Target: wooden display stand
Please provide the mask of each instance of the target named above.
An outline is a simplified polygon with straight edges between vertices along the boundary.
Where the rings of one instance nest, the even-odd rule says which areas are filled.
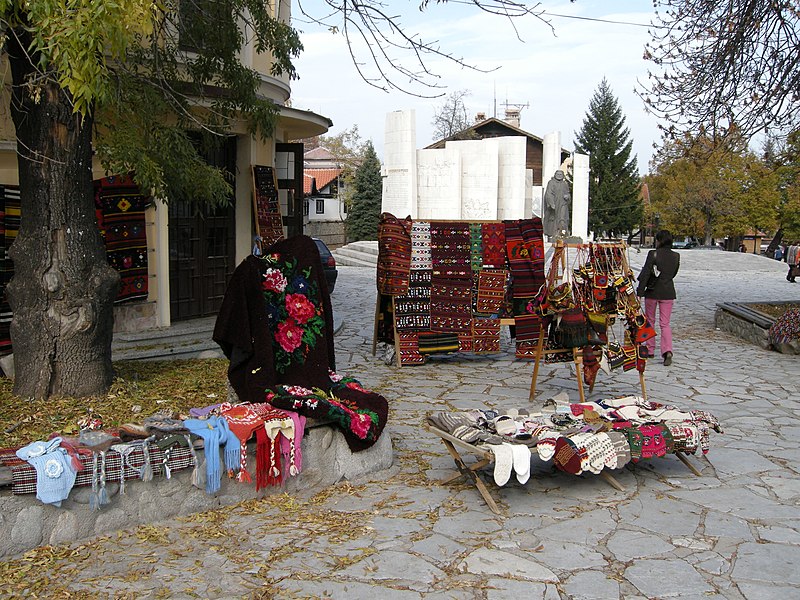
[[[579,395],[581,403],[585,402],[585,397],[583,377],[583,348],[570,348],[548,350],[544,350],[544,339],[547,335],[542,325],[540,329],[529,394],[529,400],[534,400],[540,363],[544,356],[550,354],[557,354],[572,353],[575,367]],[[567,260],[567,250],[572,249],[576,250],[584,248],[582,244],[567,244],[558,240],[553,244],[554,250],[548,281],[560,278],[568,267]],[[627,258],[627,245],[623,242],[612,243],[596,244],[596,246],[611,250],[616,249],[620,251],[621,257],[620,269],[623,274],[631,271]],[[639,378],[643,398],[647,398],[645,381],[643,372],[639,372]],[[593,385],[589,391],[593,390]]]

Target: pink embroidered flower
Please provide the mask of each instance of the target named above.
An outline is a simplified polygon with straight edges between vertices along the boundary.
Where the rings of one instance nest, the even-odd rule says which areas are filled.
[[[302,330],[292,318],[278,324],[275,338],[285,352],[290,353],[294,352],[302,344]]]
[[[356,382],[349,382],[345,384],[347,388],[363,392],[368,392],[368,390],[364,389],[361,385]]]
[[[264,280],[262,283],[262,288],[266,291],[281,293],[286,289],[287,281],[285,277],[279,270],[270,268],[264,273]]]
[[[329,369],[328,371],[329,375],[329,379],[330,378],[332,382],[338,382],[342,380],[343,376],[338,374],[335,372]]]
[[[314,304],[307,299],[303,294],[288,294],[286,297],[286,308],[289,315],[299,324],[304,324],[314,317],[316,310]]]
[[[360,439],[364,439],[367,437],[372,421],[369,415],[361,413],[352,413],[351,418],[350,428]]]

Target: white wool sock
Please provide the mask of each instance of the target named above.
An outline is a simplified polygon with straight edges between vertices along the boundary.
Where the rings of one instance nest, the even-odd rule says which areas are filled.
[[[531,458],[531,454],[529,449],[527,446],[520,444],[507,444],[511,447],[513,459],[513,466],[517,479],[521,484],[525,484],[528,480],[530,476]]]
[[[498,486],[503,486],[509,481],[513,464],[513,456],[510,444],[505,444],[498,445],[488,445],[495,456],[494,478],[495,482]]]

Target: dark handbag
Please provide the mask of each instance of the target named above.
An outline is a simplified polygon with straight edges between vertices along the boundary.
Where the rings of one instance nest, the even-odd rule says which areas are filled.
[[[559,347],[564,348],[573,348],[586,346],[588,341],[589,333],[589,325],[582,308],[572,308],[561,313],[560,320],[556,328],[555,339]]]

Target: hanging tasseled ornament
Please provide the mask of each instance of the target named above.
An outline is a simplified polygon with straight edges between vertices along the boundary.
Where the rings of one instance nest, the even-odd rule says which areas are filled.
[[[96,452],[93,452],[92,465],[92,491],[89,500],[89,505],[91,510],[99,510],[100,506],[98,492],[98,457]]]
[[[141,472],[141,480],[145,482],[150,482],[153,478],[153,472],[151,462],[150,450],[149,443],[153,439],[149,438],[144,441],[142,447],[144,462]]]
[[[100,452],[101,459],[100,474],[100,484],[98,496],[98,501],[100,506],[110,503],[106,487],[106,451],[104,450]]]
[[[191,476],[191,485],[201,490],[204,484],[205,483],[201,483],[198,457],[190,436],[188,433],[185,437],[187,441],[191,456],[193,468]]]

